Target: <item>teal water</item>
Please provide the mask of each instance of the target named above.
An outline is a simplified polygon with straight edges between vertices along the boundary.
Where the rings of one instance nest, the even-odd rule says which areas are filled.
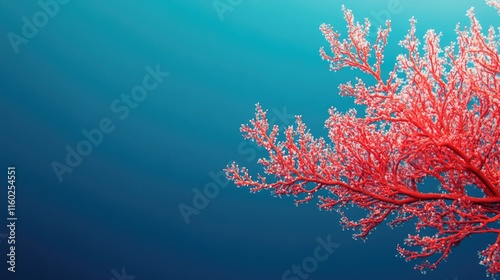
[[[423,275],[413,269],[414,264],[395,257],[397,244],[413,231],[412,224],[392,230],[385,226],[378,228],[365,243],[353,240],[350,232],[342,231],[336,213],[318,211],[314,202],[295,208],[292,198],[277,199],[264,192],[255,194],[226,183],[220,172],[232,160],[257,171],[256,159],[266,154],[242,139],[238,127],[253,117],[255,104],[259,101],[279,125],[291,125],[294,115],[301,115],[315,136],[325,136],[324,122],[332,105],[343,111],[355,106],[352,99],[338,96],[338,85],[360,76],[360,72],[347,70],[333,73],[319,56],[318,49],[327,45],[318,28],[321,23],[328,22],[345,34],[341,4],[353,10],[357,19],[368,18],[377,26],[390,15],[393,30],[386,52],[386,69],[391,69],[395,58],[402,50],[397,43],[408,32],[408,18],[416,17],[419,37],[430,27],[443,33],[442,41],[444,45],[455,39],[454,29],[457,22],[469,25],[465,12],[474,4],[477,17],[485,28],[500,22],[495,10],[480,1],[383,0],[379,1],[265,1],[259,0],[223,1],[74,1],[57,3],[41,28],[23,30],[24,20],[44,22],[42,6],[34,0],[28,3],[0,2],[0,111],[2,115],[0,145],[1,169],[15,164],[17,172],[16,274],[7,272],[7,242],[0,237],[0,279],[128,279],[120,273],[142,279],[429,279],[485,279],[485,269],[478,264],[477,252],[493,241],[492,236],[477,236],[464,241],[438,269]],[[282,278],[284,273],[313,254],[320,237],[340,245],[307,276]],[[193,201],[197,190],[203,191],[208,184],[214,194],[208,201]],[[203,206],[187,218],[178,209],[195,203]],[[6,192],[0,194],[0,221],[6,221]],[[83,130],[95,137],[95,145],[78,144],[87,139]],[[88,155],[80,158],[68,156],[79,147]],[[133,90],[140,97],[134,101],[127,98]],[[136,86],[150,87],[145,94]],[[2,181],[6,181],[6,174],[0,171]],[[2,225],[0,235],[8,231]]]

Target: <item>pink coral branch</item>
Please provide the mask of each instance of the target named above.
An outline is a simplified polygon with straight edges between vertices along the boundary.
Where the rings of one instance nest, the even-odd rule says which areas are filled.
[[[397,62],[387,78],[382,77],[383,54],[391,28],[388,21],[385,28],[379,28],[374,44],[368,41],[370,22],[358,23],[350,10],[342,7],[348,30],[346,39],[340,39],[340,34],[329,25],[323,24],[320,29],[330,46],[330,52],[320,48],[320,56],[330,63],[330,69],[336,71],[347,67],[359,69],[374,78],[375,85],[367,85],[359,78],[354,85],[349,82],[339,87],[341,95],[354,96],[356,103],[366,105],[365,117],[358,117],[354,108],[344,114],[331,107],[329,119],[325,123],[329,140],[313,137],[302,121],[301,116],[296,116],[296,126],[287,127],[280,141],[278,126],[269,127],[265,112],[257,103],[255,118],[241,128],[244,138],[252,140],[267,150],[269,157],[259,159],[258,163],[263,166],[265,175],[259,174],[254,180],[246,168],[241,168],[235,163],[225,169],[227,177],[238,186],[249,186],[253,192],[268,189],[279,195],[293,195],[297,204],[307,202],[317,196],[319,209],[336,210],[341,216],[341,224],[346,228],[357,230],[354,236],[364,238],[381,223],[386,222],[392,226],[416,220],[416,233],[405,240],[406,248],[398,245],[397,250],[407,260],[421,259],[425,261],[415,267],[421,270],[436,268],[463,239],[474,234],[496,234],[496,241],[480,254],[481,264],[486,266],[489,275],[500,273],[500,229],[498,225],[500,214],[500,71],[499,40],[492,27],[485,36],[472,8],[467,13],[472,26],[464,29],[457,25],[457,42],[442,49],[439,35],[432,30],[427,31],[421,43],[416,34],[416,20],[411,18],[409,32],[400,43],[407,53],[397,56]],[[367,217],[351,221],[344,211],[349,204],[367,210]],[[422,191],[421,182],[426,178],[435,178],[438,183],[433,191]],[[465,189],[474,186],[483,194],[479,196],[470,196]],[[421,229],[432,229],[433,236],[420,236]],[[499,0],[487,2],[500,10]],[[427,260],[430,256],[438,256],[432,263]],[[419,247],[415,251],[408,247]]]
[[[500,0],[491,0],[486,2],[488,3],[488,4],[496,8],[500,14]]]

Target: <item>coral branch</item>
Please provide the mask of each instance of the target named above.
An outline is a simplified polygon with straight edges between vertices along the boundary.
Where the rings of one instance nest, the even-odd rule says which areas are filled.
[[[347,67],[360,70],[374,78],[374,85],[367,85],[359,78],[354,85],[349,82],[339,86],[341,95],[354,97],[356,103],[366,106],[364,117],[358,117],[354,108],[344,114],[331,107],[325,126],[328,130],[328,139],[314,138],[307,129],[300,116],[296,116],[296,125],[287,127],[281,139],[278,126],[270,128],[264,110],[257,103],[255,118],[241,128],[244,138],[254,141],[265,149],[270,156],[257,161],[263,166],[265,175],[258,174],[255,180],[246,168],[241,168],[235,163],[225,169],[227,177],[238,186],[249,186],[253,192],[267,189],[279,196],[292,195],[298,205],[317,197],[319,209],[334,210],[340,213],[342,226],[358,231],[353,235],[363,239],[380,224],[386,222],[392,227],[412,220],[416,222],[416,234],[407,236],[404,247],[398,245],[397,250],[407,260],[425,260],[415,268],[423,271],[436,268],[464,238],[477,234],[494,234],[496,239],[493,244],[480,253],[480,262],[492,276],[500,272],[500,229],[498,225],[500,213],[500,74],[499,37],[491,27],[485,35],[471,8],[467,13],[471,26],[463,29],[457,24],[457,41],[443,49],[440,44],[440,35],[432,30],[427,31],[421,42],[416,35],[416,20],[411,18],[409,32],[399,44],[406,52],[398,56],[393,69],[386,77],[382,77],[383,54],[391,28],[389,21],[384,28],[379,28],[373,45],[368,39],[370,26],[368,19],[362,24],[355,21],[352,11],[342,7],[347,26],[346,40],[328,24],[321,25],[320,30],[329,44],[329,53],[322,47],[319,56],[330,63],[330,70],[337,71]],[[367,217],[351,221],[345,212],[346,206],[354,205],[367,211]],[[437,182],[433,191],[423,191],[422,181],[431,177]],[[500,1],[492,0],[487,3],[500,11]],[[430,229],[431,235],[420,236],[422,229]],[[475,188],[481,195],[471,195],[470,188]]]

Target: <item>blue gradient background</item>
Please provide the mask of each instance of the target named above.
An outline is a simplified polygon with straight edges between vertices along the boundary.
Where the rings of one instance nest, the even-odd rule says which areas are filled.
[[[377,12],[386,9],[389,1],[281,1],[245,0],[221,19],[213,7],[213,1],[74,1],[60,7],[59,13],[15,54],[7,38],[9,32],[21,34],[22,16],[30,18],[40,9],[36,1],[0,2],[0,115],[0,165],[2,170],[11,165],[17,166],[17,272],[6,274],[6,239],[0,243],[0,279],[113,279],[112,270],[120,271],[122,267],[137,280],[176,279],[281,279],[282,273],[312,254],[319,236],[342,244],[308,279],[485,279],[485,269],[478,264],[477,252],[495,239],[490,234],[466,239],[439,268],[424,275],[412,269],[415,264],[395,257],[397,244],[413,231],[413,224],[391,230],[385,225],[378,228],[365,243],[353,240],[350,232],[342,231],[337,213],[318,211],[314,202],[295,208],[292,197],[277,199],[266,193],[250,194],[248,190],[229,184],[186,224],[178,208],[181,203],[192,205],[194,188],[201,189],[214,180],[209,173],[217,173],[233,160],[257,172],[256,159],[266,155],[242,139],[238,127],[253,117],[255,102],[267,109],[301,115],[315,136],[327,135],[323,127],[330,105],[345,110],[354,106],[352,99],[339,97],[337,86],[361,74],[356,71],[329,72],[327,64],[319,58],[318,48],[327,44],[317,28],[325,21],[346,34],[340,4],[352,9],[358,19],[369,17],[377,27]],[[498,24],[497,12],[482,1],[418,1],[400,0],[401,13],[391,15],[393,28],[386,54],[386,66],[389,70],[401,48],[396,44],[407,32],[409,17],[416,16],[419,37],[430,27],[443,32],[442,43],[447,44],[455,38],[454,28],[457,22],[469,25],[465,11],[473,4],[483,27]],[[51,166],[54,161],[64,162],[67,145],[74,147],[83,139],[82,130],[97,128],[100,119],[111,118],[116,127],[72,173],[64,174],[64,182],[59,182]],[[110,109],[110,103],[140,83],[146,72],[145,67],[158,65],[171,75],[122,121]],[[6,189],[0,195],[0,220],[6,221]],[[6,172],[0,171],[2,184],[6,184]]]

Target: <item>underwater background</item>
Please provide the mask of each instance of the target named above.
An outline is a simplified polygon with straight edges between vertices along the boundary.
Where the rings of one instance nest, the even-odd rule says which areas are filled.
[[[442,0],[316,1],[297,0],[279,1],[250,0],[88,1],[65,0],[57,2],[43,1],[1,1],[0,6],[0,167],[1,186],[7,185],[7,166],[16,166],[16,273],[7,272],[7,190],[3,187],[0,193],[0,279],[101,279],[105,280],[236,279],[443,279],[486,279],[485,268],[479,265],[477,253],[495,240],[493,235],[474,236],[463,241],[438,268],[423,275],[412,268],[419,261],[407,262],[396,256],[396,244],[402,244],[407,234],[414,234],[414,223],[393,229],[380,225],[365,242],[352,239],[352,231],[342,231],[337,212],[318,211],[315,201],[295,207],[292,197],[275,198],[266,191],[254,194],[225,180],[221,169],[234,160],[254,173],[262,171],[256,159],[266,156],[265,151],[242,139],[239,126],[254,117],[255,103],[260,103],[274,123],[283,127],[294,124],[294,115],[301,115],[314,136],[327,136],[324,124],[331,106],[343,111],[356,106],[352,99],[338,96],[338,85],[362,75],[356,70],[329,71],[328,63],[321,60],[318,49],[327,45],[318,28],[321,23],[331,23],[342,35],[346,33],[341,4],[353,10],[356,19],[370,18],[374,30],[388,18],[392,20],[392,31],[385,54],[385,70],[392,69],[396,55],[404,51],[397,43],[406,35],[412,15],[417,19],[417,33],[420,39],[429,28],[442,33],[442,46],[456,39],[455,24],[470,25],[466,12],[472,5],[484,29],[500,22],[496,10],[481,1]],[[307,275],[284,274],[314,255],[315,249],[328,239],[336,248]],[[136,103],[123,99],[145,82],[147,76],[151,86]],[[107,131],[90,148],[80,143],[99,128]],[[79,148],[87,154],[79,159],[67,155]],[[41,23],[35,30],[25,27],[27,21]],[[199,198],[202,192],[208,192],[206,199]],[[44,18],[44,6],[51,13]]]

